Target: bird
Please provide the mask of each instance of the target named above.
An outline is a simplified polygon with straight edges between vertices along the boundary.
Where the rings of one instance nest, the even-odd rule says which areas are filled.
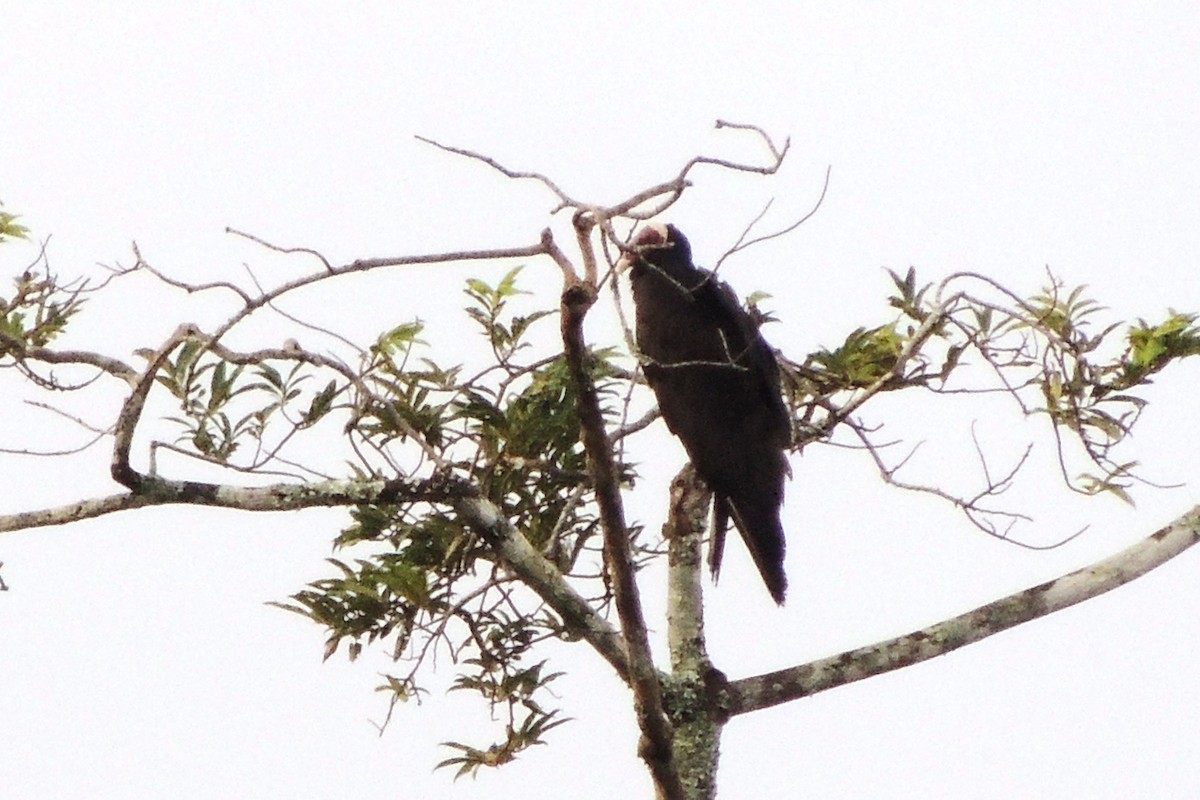
[[[713,493],[713,528],[708,563],[714,579],[719,575],[728,523],[732,520],[742,537],[772,598],[783,605],[788,584],[784,570],[785,536],[780,517],[785,478],[789,473],[786,452],[791,443],[791,419],[780,392],[779,369],[773,350],[761,336],[757,321],[742,307],[732,289],[713,273],[693,265],[690,243],[674,224],[650,223],[638,230],[621,261],[629,272],[635,313],[635,335],[642,369],[669,430],[681,441],[696,471]]]

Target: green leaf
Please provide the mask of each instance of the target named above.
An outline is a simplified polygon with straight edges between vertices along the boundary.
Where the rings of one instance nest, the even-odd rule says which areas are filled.
[[[870,330],[859,328],[852,332],[837,350],[822,350],[812,355],[811,360],[825,370],[829,379],[837,385],[846,388],[870,386],[888,374],[895,366],[904,346],[904,338],[896,331],[895,326],[884,326]]]
[[[310,426],[329,413],[338,390],[336,380],[330,380],[321,392],[314,396],[308,409],[303,416],[301,422],[302,426]]]
[[[418,337],[424,331],[424,323],[418,319],[411,322],[400,325],[388,331],[380,336],[373,350],[387,357],[393,357],[399,354],[407,354],[416,345],[424,345],[428,343]]]
[[[495,295],[500,298],[505,298],[520,294],[528,294],[516,288],[516,280],[525,265],[518,265],[505,274],[496,288]]]
[[[19,217],[8,212],[0,211],[0,243],[9,238],[28,239],[28,228],[15,222]]]

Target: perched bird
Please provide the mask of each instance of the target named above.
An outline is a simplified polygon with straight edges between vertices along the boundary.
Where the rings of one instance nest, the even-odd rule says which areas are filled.
[[[734,520],[773,599],[782,605],[787,585],[783,567],[785,539],[779,516],[788,466],[785,451],[791,440],[789,415],[780,395],[778,366],[773,353],[759,333],[756,321],[742,308],[732,290],[711,273],[693,266],[689,242],[674,225],[650,224],[641,230],[631,244],[634,251],[626,256],[636,314],[636,338],[646,379],[656,394],[661,414],[669,429],[681,440],[694,466],[714,494],[713,537],[708,561],[715,579],[719,571],[728,521]]]

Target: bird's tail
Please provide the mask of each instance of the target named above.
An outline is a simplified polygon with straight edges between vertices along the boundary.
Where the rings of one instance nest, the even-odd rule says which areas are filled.
[[[719,497],[714,506],[714,521],[719,520],[722,512],[726,520],[731,517],[745,542],[769,592],[778,605],[784,605],[787,586],[787,580],[784,570],[785,538],[777,506]],[[710,566],[715,574],[720,568],[721,552],[716,545],[723,544],[723,525],[719,536],[714,531],[714,545],[710,553]]]
[[[723,557],[725,537],[730,517],[730,510],[727,498],[719,494],[715,494],[713,498],[713,525],[708,557],[708,564],[714,582],[718,580]]]

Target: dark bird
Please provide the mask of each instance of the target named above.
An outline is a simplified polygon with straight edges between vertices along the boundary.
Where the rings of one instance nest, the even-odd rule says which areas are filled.
[[[779,517],[788,467],[785,452],[791,440],[789,415],[780,395],[778,366],[772,351],[760,335],[756,321],[742,308],[730,287],[710,272],[693,266],[689,242],[674,225],[649,224],[632,241],[633,252],[627,256],[636,315],[636,337],[645,376],[656,395],[661,413],[669,429],[681,440],[699,476],[713,492],[713,537],[708,561],[715,579],[719,571],[728,521],[734,520],[772,597],[780,604],[784,602],[787,580],[783,569],[785,538]]]

